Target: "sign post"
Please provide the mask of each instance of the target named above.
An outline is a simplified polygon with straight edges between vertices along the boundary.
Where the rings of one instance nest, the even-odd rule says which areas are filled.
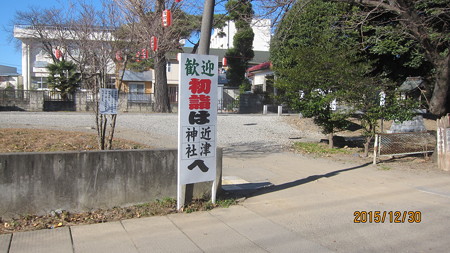
[[[116,89],[112,89],[100,88],[100,99],[99,108],[100,114],[117,114],[118,96],[118,90]]]
[[[212,200],[215,203],[216,188],[216,149],[217,145],[216,134],[217,113],[218,57],[210,55],[184,54],[179,54],[180,68],[179,77],[180,83],[179,87],[178,124],[178,180],[177,209],[181,209],[184,204],[184,200],[183,185],[209,181],[213,181]]]

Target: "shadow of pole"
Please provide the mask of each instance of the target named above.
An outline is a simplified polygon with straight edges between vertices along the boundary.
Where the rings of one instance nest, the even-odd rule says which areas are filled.
[[[250,193],[246,196],[244,196],[248,198],[255,197],[261,195],[270,193],[280,191],[301,185],[306,184],[319,179],[324,178],[328,178],[336,176],[343,172],[345,172],[365,167],[372,164],[372,163],[369,162],[361,165],[349,168],[339,170],[320,175],[313,175],[308,177],[278,185],[274,185],[271,187],[262,188],[258,191],[255,191]]]

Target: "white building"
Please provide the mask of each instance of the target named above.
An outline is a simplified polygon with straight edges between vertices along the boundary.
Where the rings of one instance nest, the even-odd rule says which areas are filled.
[[[20,25],[14,25],[14,37],[18,39],[22,42],[22,67],[23,89],[27,90],[36,89],[47,89],[47,79],[49,71],[46,67],[53,62],[51,55],[45,51],[42,42],[36,39],[44,35],[48,41],[47,45],[53,47],[52,50],[60,49],[64,55],[70,53],[72,57],[77,57],[79,54],[79,49],[70,45],[65,49],[59,47],[58,40],[62,38],[75,41],[78,41],[77,35],[69,28],[62,29],[49,26],[44,26],[37,30],[32,26]],[[111,30],[101,29],[93,30],[91,31],[86,39],[95,41],[108,40],[110,40],[112,35]],[[115,67],[113,60],[108,65],[108,74],[114,75]],[[65,52],[64,50],[70,50],[70,52]]]
[[[270,43],[272,35],[271,30],[271,19],[259,19],[257,20],[253,20],[251,26],[255,35],[253,42],[253,50],[258,51],[269,51],[270,47]],[[233,38],[236,33],[236,29],[234,21],[228,21],[226,26],[221,29],[214,29],[211,38],[211,43],[210,47],[216,49],[226,49],[233,48]]]
[[[22,41],[22,64],[23,86],[24,90],[39,89],[47,89],[47,79],[49,72],[46,67],[53,62],[52,56],[47,53],[42,44],[37,38],[39,37],[33,27],[25,26],[15,26],[14,31],[14,37]],[[128,93],[154,93],[155,75],[153,69],[145,73],[132,73],[128,72],[123,81],[124,86],[123,90]],[[255,57],[248,63],[253,66],[267,61],[269,57],[270,27],[270,20],[266,21],[262,20],[261,24],[265,22],[265,29],[259,29],[257,21],[254,26],[255,36],[254,45]],[[179,68],[179,64],[176,58],[176,53],[167,54],[167,79],[170,99],[171,103],[176,103],[179,83],[178,76]],[[64,37],[74,40],[78,40],[74,36],[70,34],[70,27],[62,31],[48,27],[47,35],[50,39],[54,48],[58,47],[57,39],[63,35],[55,34],[53,39],[53,33],[69,33]],[[226,52],[227,47],[215,47],[211,45],[210,54],[219,56],[219,62],[218,71],[223,65],[222,61]],[[89,37],[90,40],[102,40],[103,37],[107,41],[112,39],[107,37],[111,35],[110,31],[101,31],[104,33],[94,31]],[[108,73],[111,77],[110,84],[113,86],[116,68],[112,58],[108,64]],[[63,50],[70,50],[71,56],[79,54],[79,49],[74,46],[69,45],[69,49],[61,49],[63,55],[69,53]],[[229,34],[234,36],[235,32],[233,23],[230,23],[230,30]],[[192,48],[184,48],[186,53],[192,52]],[[217,44],[219,39],[213,39]],[[222,85],[226,83],[224,79]],[[219,40],[224,40],[224,37]]]
[[[8,66],[0,65],[0,89],[11,87],[15,89],[18,89],[21,84],[21,79],[20,74],[17,73],[17,68]]]

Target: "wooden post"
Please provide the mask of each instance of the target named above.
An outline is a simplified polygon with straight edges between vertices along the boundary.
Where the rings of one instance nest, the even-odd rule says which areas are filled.
[[[447,115],[437,120],[437,142],[438,168],[442,170],[449,171],[450,169],[450,126],[449,119],[450,119],[449,115]]]
[[[373,164],[375,165],[377,164],[377,160],[378,146],[378,134],[375,135],[374,151],[373,160]]]

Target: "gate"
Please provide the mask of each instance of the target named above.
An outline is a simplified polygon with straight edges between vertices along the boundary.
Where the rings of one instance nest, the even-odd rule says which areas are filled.
[[[62,97],[60,92],[50,90],[46,90],[45,92],[44,90],[44,111],[76,111],[76,108],[74,98],[74,94],[67,94],[67,97]]]

